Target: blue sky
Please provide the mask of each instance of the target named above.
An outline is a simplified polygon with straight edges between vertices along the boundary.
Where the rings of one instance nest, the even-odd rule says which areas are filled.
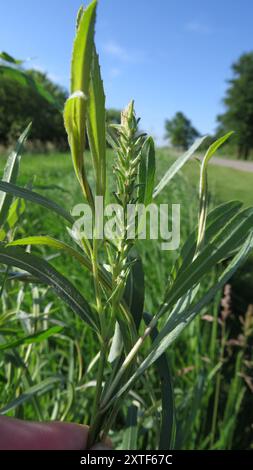
[[[226,79],[231,77],[230,65],[241,53],[253,50],[252,20],[253,16],[253,0],[215,0],[209,1],[187,0],[100,0],[96,30],[96,37],[106,92],[108,107],[123,108],[131,98],[135,98],[137,113],[142,119],[141,127],[153,134],[160,144],[164,135],[164,121],[179,110],[183,111],[202,134],[212,132],[216,125],[215,116],[222,111],[222,100],[226,87]],[[69,82],[69,68],[76,13],[82,0],[12,0],[1,2],[1,15],[0,48],[19,58],[33,58],[28,65],[47,72],[52,79],[67,87]]]

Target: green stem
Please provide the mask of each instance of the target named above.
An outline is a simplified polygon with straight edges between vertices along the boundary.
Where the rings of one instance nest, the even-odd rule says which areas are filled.
[[[99,407],[102,390],[103,379],[103,375],[106,362],[106,346],[101,344],[100,357],[96,385],[96,390],[93,405],[92,416],[89,434],[88,441],[88,449],[95,443],[99,433],[100,429],[100,422]]]
[[[139,338],[129,353],[126,357],[118,373],[108,389],[106,395],[105,393],[104,399],[101,405],[101,408],[106,407],[107,409],[108,403],[109,401],[113,392],[119,383],[122,377],[125,373],[143,344],[146,338],[150,335],[151,331],[157,323],[158,319],[157,317],[153,317],[153,318],[149,325],[145,330],[143,335]]]
[[[219,399],[220,393],[222,374],[221,369],[220,369],[217,376],[216,383],[215,391],[214,404],[211,433],[211,449],[213,446],[215,441],[216,431],[218,412]],[[221,349],[220,360],[223,364],[224,357],[225,339],[225,323],[223,320],[222,326],[222,330]]]

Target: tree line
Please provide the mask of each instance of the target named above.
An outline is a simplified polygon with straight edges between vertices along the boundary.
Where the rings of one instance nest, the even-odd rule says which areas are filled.
[[[27,70],[22,67],[23,62],[16,59],[5,52],[0,53],[0,145],[5,146],[12,145],[25,127],[32,121],[33,124],[29,138],[29,142],[37,143],[38,148],[43,147],[43,144],[50,143],[59,150],[68,150],[68,145],[66,132],[64,127],[62,111],[68,95],[67,91],[62,87],[52,82],[46,74],[36,70]],[[116,109],[107,109],[107,122],[120,123],[120,111]]]
[[[36,70],[23,70],[21,61],[15,59],[5,52],[0,54],[0,144],[6,146],[11,144],[31,120],[33,124],[30,139],[33,142],[45,143],[50,142],[60,150],[66,150],[68,146],[61,112],[68,95],[65,89],[51,81],[46,74]],[[217,117],[217,129],[215,134],[207,139],[209,144],[218,137],[230,130],[236,131],[233,138],[233,145],[238,158],[248,159],[253,148],[253,51],[242,55],[232,66],[233,77],[228,81],[226,94],[223,101],[224,105],[224,113]],[[171,146],[182,149],[187,149],[200,133],[193,125],[188,117],[182,112],[177,112],[175,116],[165,122],[165,136]],[[107,122],[120,123],[120,110],[110,108],[107,112]]]
[[[238,158],[248,159],[253,148],[253,52],[242,55],[236,63],[232,64],[232,70],[233,76],[228,82],[228,87],[223,101],[224,107],[224,113],[217,116],[217,127],[216,134],[207,138],[206,145],[209,145],[220,136],[231,130],[235,132],[233,138],[233,151],[236,151]],[[181,112],[177,112],[171,120],[166,120],[165,125],[166,137],[172,146],[182,149],[187,149],[200,134],[198,130],[193,126],[190,120]]]

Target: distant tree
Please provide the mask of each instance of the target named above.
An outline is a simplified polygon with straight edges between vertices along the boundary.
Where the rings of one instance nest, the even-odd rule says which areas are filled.
[[[224,99],[225,109],[226,107],[224,114],[218,116],[219,127],[218,130],[219,133],[229,130],[234,130],[235,134],[234,139],[236,143],[238,152],[238,158],[248,159],[250,151],[253,147],[253,52],[242,55],[236,63],[232,64],[233,78],[228,81],[229,85]]]
[[[177,112],[174,117],[170,120],[166,120],[165,125],[166,134],[165,137],[171,142],[172,146],[181,148],[186,149],[191,145],[195,138],[199,136],[199,132],[193,127],[190,120],[181,112]]]
[[[50,142],[62,148],[67,148],[67,140],[66,133],[64,128],[62,115],[56,107],[37,92],[35,88],[28,83],[23,83],[0,71],[0,142],[5,145],[10,144],[20,133],[29,122],[33,122],[30,138],[31,141]],[[67,92],[57,85],[51,82],[46,75],[37,71],[31,70],[26,72],[28,77],[32,77],[49,92],[58,104],[58,108],[62,108],[67,97]]]

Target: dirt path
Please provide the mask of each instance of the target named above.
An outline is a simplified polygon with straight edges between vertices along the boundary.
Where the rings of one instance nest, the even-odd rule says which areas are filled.
[[[219,166],[231,168],[246,172],[253,172],[253,162],[250,162],[238,160],[234,160],[225,158],[213,157],[210,161],[209,163]]]

